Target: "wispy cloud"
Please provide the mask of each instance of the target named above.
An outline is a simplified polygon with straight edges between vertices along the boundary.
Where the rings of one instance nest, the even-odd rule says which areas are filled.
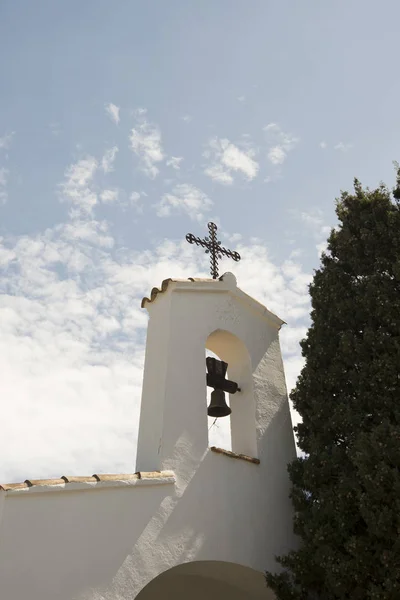
[[[344,153],[349,151],[353,146],[353,144],[351,143],[346,143],[340,142],[334,146],[334,149],[340,151]]]
[[[331,227],[327,225],[322,211],[318,208],[314,208],[307,211],[300,211],[292,209],[288,211],[293,217],[301,221],[310,231],[316,243],[317,254],[320,256],[322,252],[326,250],[327,244],[327,238],[331,232]]]
[[[106,112],[115,124],[118,125],[120,121],[120,114],[119,116],[120,111],[120,107],[119,107],[112,103],[108,103],[105,107]]]
[[[180,163],[182,162],[183,158],[184,157],[176,157],[172,156],[166,161],[166,165],[169,166],[171,166],[173,169],[178,170],[180,169]]]
[[[285,161],[289,152],[295,148],[299,141],[299,139],[292,134],[283,131],[277,123],[270,123],[263,129],[266,133],[269,149],[267,155],[268,160],[275,166],[282,165]]]
[[[184,115],[182,118],[183,121],[187,123],[191,122],[193,119],[194,118],[190,115]]]
[[[113,171],[114,167],[113,167],[116,156],[118,152],[118,148],[119,147],[115,146],[106,151],[102,159],[102,168],[105,173],[109,173],[109,172]]]
[[[65,180],[60,186],[61,196],[61,200],[71,202],[72,208],[70,212],[70,216],[75,218],[90,215],[94,206],[97,204],[97,194],[91,189],[90,185],[93,179],[95,173],[98,168],[98,162],[93,156],[89,156],[69,166],[65,172]]]
[[[62,129],[60,123],[56,122],[50,122],[48,126],[52,134],[57,137],[62,131]]]
[[[106,189],[101,192],[100,197],[101,201],[106,204],[114,204],[118,202],[119,195],[118,190],[114,190]]]
[[[173,188],[172,193],[163,194],[161,201],[156,206],[156,212],[159,217],[169,217],[173,212],[182,213],[186,213],[192,220],[201,220],[204,213],[210,209],[213,203],[204,192],[192,185],[188,184],[178,184]]]
[[[130,198],[130,199],[132,203],[136,203],[140,198],[141,196],[140,192],[137,192],[135,191],[131,193]]]
[[[320,148],[322,149],[326,149],[327,147],[327,143],[325,141],[321,141],[319,144]]]
[[[74,243],[80,242],[93,248],[108,248],[112,248],[114,245],[114,240],[108,230],[108,225],[106,221],[100,221],[93,219],[76,219],[58,228],[63,232],[65,237],[70,241]]]
[[[142,214],[143,212],[143,203],[140,201],[142,197],[148,196],[145,192],[141,192],[133,191],[130,196],[130,200],[131,206],[135,209],[138,214]]]
[[[74,187],[83,187],[87,186],[92,179],[96,170],[98,166],[96,159],[92,156],[88,156],[87,158],[79,160],[77,163],[70,165],[67,169],[65,173],[67,180],[67,185],[70,185]]]
[[[5,167],[1,167],[0,170],[0,204],[4,204],[7,202],[8,198],[7,187],[7,183],[9,171]]]
[[[209,159],[209,164],[204,172],[208,176],[214,180],[224,185],[231,185],[234,180],[234,174],[239,172],[248,180],[254,179],[257,175],[259,169],[259,165],[255,158],[256,153],[254,149],[247,144],[242,150],[227,139],[214,138],[209,141],[207,150],[204,153],[204,157]]]
[[[15,134],[15,132],[10,132],[12,133],[5,134],[4,136],[0,137],[0,149],[8,149],[10,145]]]
[[[131,148],[139,160],[139,167],[142,172],[150,178],[154,179],[158,175],[159,170],[156,164],[164,160],[164,155],[162,147],[160,130],[157,126],[147,121],[145,117],[147,111],[144,109],[138,109],[136,112],[136,125],[131,131],[130,138]]]

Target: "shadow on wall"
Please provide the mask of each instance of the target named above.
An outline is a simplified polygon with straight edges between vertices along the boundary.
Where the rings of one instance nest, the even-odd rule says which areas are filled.
[[[287,411],[282,410],[276,414],[271,423],[271,433],[265,443],[261,457],[262,469],[257,465],[218,454],[209,451],[184,489],[182,495],[171,510],[157,536],[152,541],[153,547],[162,547],[174,539],[180,554],[179,562],[198,560],[222,560],[229,556],[231,560],[240,564],[256,566],[260,571],[278,569],[274,555],[288,552],[292,542],[292,511],[288,493],[287,464],[291,458],[286,449],[292,447],[291,430],[287,436]]]

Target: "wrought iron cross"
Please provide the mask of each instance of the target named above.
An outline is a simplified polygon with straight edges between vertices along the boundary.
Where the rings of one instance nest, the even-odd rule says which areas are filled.
[[[241,258],[238,252],[229,250],[221,246],[221,242],[217,238],[217,227],[214,223],[210,222],[208,224],[209,236],[202,239],[190,233],[186,235],[186,239],[189,243],[204,247],[206,254],[210,254],[210,269],[213,280],[218,278],[218,260],[222,258],[223,255],[233,259],[236,263]]]

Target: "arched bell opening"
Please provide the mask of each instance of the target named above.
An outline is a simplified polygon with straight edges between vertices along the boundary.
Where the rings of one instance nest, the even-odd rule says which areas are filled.
[[[207,385],[206,389],[207,407],[207,411],[208,443],[209,447],[215,446],[230,451],[232,450],[231,427],[231,418],[230,395],[221,391],[214,391],[212,387]],[[221,357],[217,354],[206,348],[205,352],[206,360],[206,379],[207,377],[207,359],[214,359],[217,361],[222,361]],[[229,381],[229,371],[226,371],[226,377]]]
[[[209,335],[206,342],[206,354],[223,362],[226,366],[216,365],[221,371],[216,378],[207,378],[207,398],[209,407],[213,391],[217,388],[219,395],[216,399],[224,408],[224,400],[230,411],[230,415],[217,419],[218,428],[214,431],[212,425],[214,418],[209,425],[209,446],[215,445],[239,454],[244,454],[257,458],[258,456],[256,430],[256,410],[253,389],[253,382],[251,361],[249,353],[244,343],[233,334],[225,330],[218,329]],[[223,442],[222,446],[217,443],[211,443],[215,436]],[[217,381],[216,388],[208,384]],[[221,392],[222,390],[224,398],[223,402]],[[227,433],[230,428],[230,435]]]
[[[274,593],[266,586],[264,574],[243,565],[221,561],[197,561],[176,566],[164,572],[154,579],[136,596],[136,600],[186,600],[190,597],[190,600],[241,600],[275,600]]]

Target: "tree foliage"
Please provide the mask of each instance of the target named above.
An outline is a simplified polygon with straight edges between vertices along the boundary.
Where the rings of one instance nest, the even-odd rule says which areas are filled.
[[[294,529],[299,538],[299,548],[278,559],[284,570],[279,574],[267,573],[267,581],[279,600],[400,600],[400,167],[396,164],[397,184],[392,193],[383,184],[374,190],[364,189],[356,179],[353,194],[343,192],[335,207],[340,226],[331,231],[326,252],[322,255],[320,268],[316,271],[310,289],[312,309],[310,329],[301,344],[305,364],[290,398],[303,419],[296,429],[298,444],[304,455],[289,465],[294,511]]]

